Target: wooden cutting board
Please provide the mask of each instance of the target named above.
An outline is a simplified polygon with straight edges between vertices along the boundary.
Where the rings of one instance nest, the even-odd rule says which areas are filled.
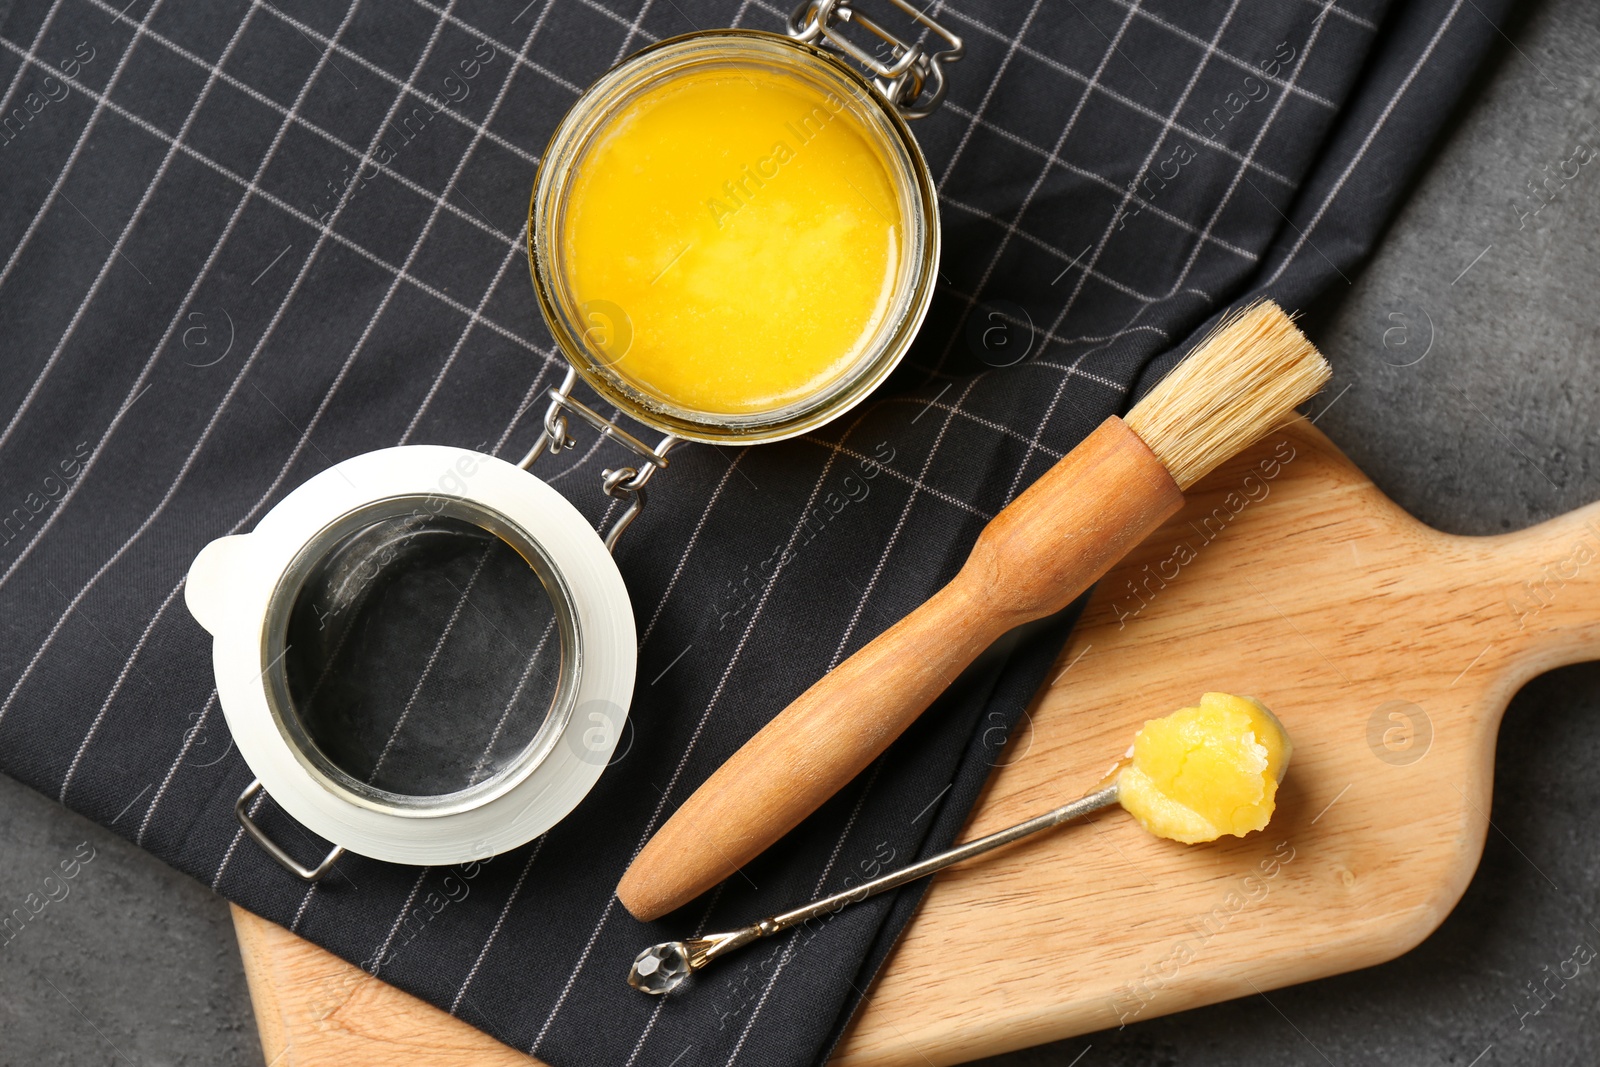
[[[1600,654],[1600,503],[1518,533],[1476,539],[1443,535],[1416,522],[1381,494],[1322,434],[1302,420],[1268,438],[1194,488],[1185,509],[1101,582],[1051,677],[1008,745],[965,834],[979,836],[1082,794],[1125,749],[1142,721],[1193,702],[1204,689],[1257,695],[1281,716],[1296,746],[1272,825],[1251,837],[1192,847],[1155,839],[1117,810],[939,875],[836,1056],[841,1066],[946,1065],[1367,966],[1401,955],[1435,929],[1460,898],[1479,860],[1487,828],[1496,728],[1512,692],[1539,672]],[[234,910],[267,1059],[274,1067],[531,1064],[528,1058],[265,921]]]

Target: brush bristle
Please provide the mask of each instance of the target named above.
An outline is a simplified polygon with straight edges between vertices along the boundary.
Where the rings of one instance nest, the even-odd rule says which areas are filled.
[[[1264,299],[1229,316],[1134,407],[1124,421],[1148,445],[1183,490],[1287,419],[1293,409],[1318,391],[1331,375],[1330,366],[1278,305]]]

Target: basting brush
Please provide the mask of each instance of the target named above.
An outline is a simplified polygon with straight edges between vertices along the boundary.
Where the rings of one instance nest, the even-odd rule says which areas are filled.
[[[632,862],[617,890],[620,901],[637,919],[651,920],[691,901],[764,851],[867,767],[980,653],[1009,629],[1060,611],[1183,506],[1183,490],[1279,424],[1326,382],[1331,372],[1326,362],[1277,304],[1263,300],[1228,317],[1123,418],[1111,416],[987,524],[961,571],[931,598],[823,677],[765,726],[690,796]]]

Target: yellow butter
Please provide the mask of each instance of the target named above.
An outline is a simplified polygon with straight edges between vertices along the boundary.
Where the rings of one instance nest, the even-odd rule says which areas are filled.
[[[901,259],[902,214],[890,168],[872,134],[845,101],[783,71],[752,67],[691,71],[647,89],[607,120],[570,186],[561,253],[574,297],[596,326],[586,336],[612,370],[639,390],[669,404],[711,414],[742,415],[774,411],[820,393],[853,368],[887,313]]]
[[[1278,784],[1293,748],[1276,717],[1256,700],[1222,693],[1205,693],[1197,707],[1184,708],[1160,719],[1147,721],[1134,740],[1131,763],[1118,777],[1118,800],[1150,833],[1187,843],[1210,841],[1224,835],[1242,836],[1265,827],[1274,810]]]

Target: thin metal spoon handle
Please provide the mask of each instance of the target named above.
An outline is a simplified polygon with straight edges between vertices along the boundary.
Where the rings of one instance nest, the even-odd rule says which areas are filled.
[[[1061,807],[922,860],[862,884],[767,919],[772,934],[932,874],[954,864],[1115,804],[1117,800],[1117,786],[1111,785],[1086,795]]]
[[[847,890],[836,893],[737,930],[679,942],[668,942],[649,947],[636,958],[628,980],[633,987],[658,996],[678,986],[690,973],[702,969],[712,961],[750,943],[927,876],[958,863],[1115,804],[1118,794],[1114,781],[1078,799],[1043,814],[940,853]]]

